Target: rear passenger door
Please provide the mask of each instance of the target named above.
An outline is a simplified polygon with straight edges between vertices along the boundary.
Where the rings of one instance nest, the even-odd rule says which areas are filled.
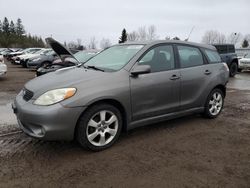
[[[181,87],[180,96],[181,110],[184,110],[197,107],[201,107],[203,104],[204,99],[203,98],[204,91],[206,90],[207,83],[210,79],[208,78],[211,73],[209,69],[208,70],[206,66],[204,66],[205,62],[204,63],[205,59],[200,49],[196,47],[185,45],[177,45],[176,49],[177,49],[179,60],[180,71],[181,77]]]

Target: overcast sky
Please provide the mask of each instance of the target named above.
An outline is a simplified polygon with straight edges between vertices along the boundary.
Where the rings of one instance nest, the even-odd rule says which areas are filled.
[[[188,35],[193,26],[195,26],[193,33],[191,34],[190,41],[200,42],[203,35],[206,30],[214,29],[227,35],[232,32],[240,32],[244,34],[250,33],[250,0],[157,0],[0,0],[0,18],[6,17],[15,20],[20,16],[27,32],[41,36],[44,38],[52,35],[56,39],[62,42],[67,41],[74,41],[78,38],[82,39],[83,43],[88,43],[90,38],[94,35],[99,42],[103,37],[108,38],[114,43],[117,42],[123,28],[126,28],[128,32],[135,30],[141,26],[155,25],[157,29],[157,35],[163,39],[167,36],[173,37],[177,36],[184,40]]]

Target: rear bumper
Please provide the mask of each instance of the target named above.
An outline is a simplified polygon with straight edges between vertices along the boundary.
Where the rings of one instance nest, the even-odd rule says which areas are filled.
[[[22,94],[19,94],[12,105],[13,110],[17,117],[18,123],[20,127],[24,132],[30,136],[40,139],[45,140],[72,140],[74,137],[74,132],[77,121],[82,112],[84,111],[85,107],[81,107],[69,108],[64,107],[59,103],[49,106],[41,106],[33,105],[33,101],[31,100],[27,102],[22,98]]]

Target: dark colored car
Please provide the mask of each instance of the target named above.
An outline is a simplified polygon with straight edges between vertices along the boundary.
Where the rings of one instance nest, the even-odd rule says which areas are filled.
[[[53,61],[57,58],[58,58],[57,54],[52,50],[53,51],[50,51],[44,54],[31,58],[27,61],[27,68],[36,69],[42,66],[44,66],[52,64]]]
[[[237,55],[235,51],[235,46],[232,44],[215,44],[212,46],[215,46],[222,59],[223,62],[226,62],[229,68],[229,73],[231,77],[234,77],[236,74],[238,70],[238,66],[239,67]]]
[[[122,130],[127,130],[133,128],[195,113],[202,113],[209,118],[215,118],[219,115],[223,108],[224,99],[226,95],[226,85],[228,81],[229,73],[227,65],[223,63],[215,47],[208,45],[179,41],[170,40],[170,41],[139,42],[118,44],[108,48],[93,57],[81,66],[76,66],[59,70],[32,80],[25,84],[24,88],[17,96],[12,106],[22,130],[30,136],[45,140],[71,140],[75,138],[84,147],[97,151],[110,147],[118,138]],[[47,39],[52,47],[55,43],[54,39]]]

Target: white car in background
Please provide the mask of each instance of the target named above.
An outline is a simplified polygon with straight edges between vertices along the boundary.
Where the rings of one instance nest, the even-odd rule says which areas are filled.
[[[250,53],[246,55],[242,58],[240,60],[239,58],[239,62],[238,71],[241,72],[243,70],[250,70]]]
[[[29,48],[25,50],[24,50],[22,55],[15,56],[13,59],[14,63],[16,64],[20,64],[20,60],[24,58],[28,55],[33,54],[43,49],[44,48]]]

